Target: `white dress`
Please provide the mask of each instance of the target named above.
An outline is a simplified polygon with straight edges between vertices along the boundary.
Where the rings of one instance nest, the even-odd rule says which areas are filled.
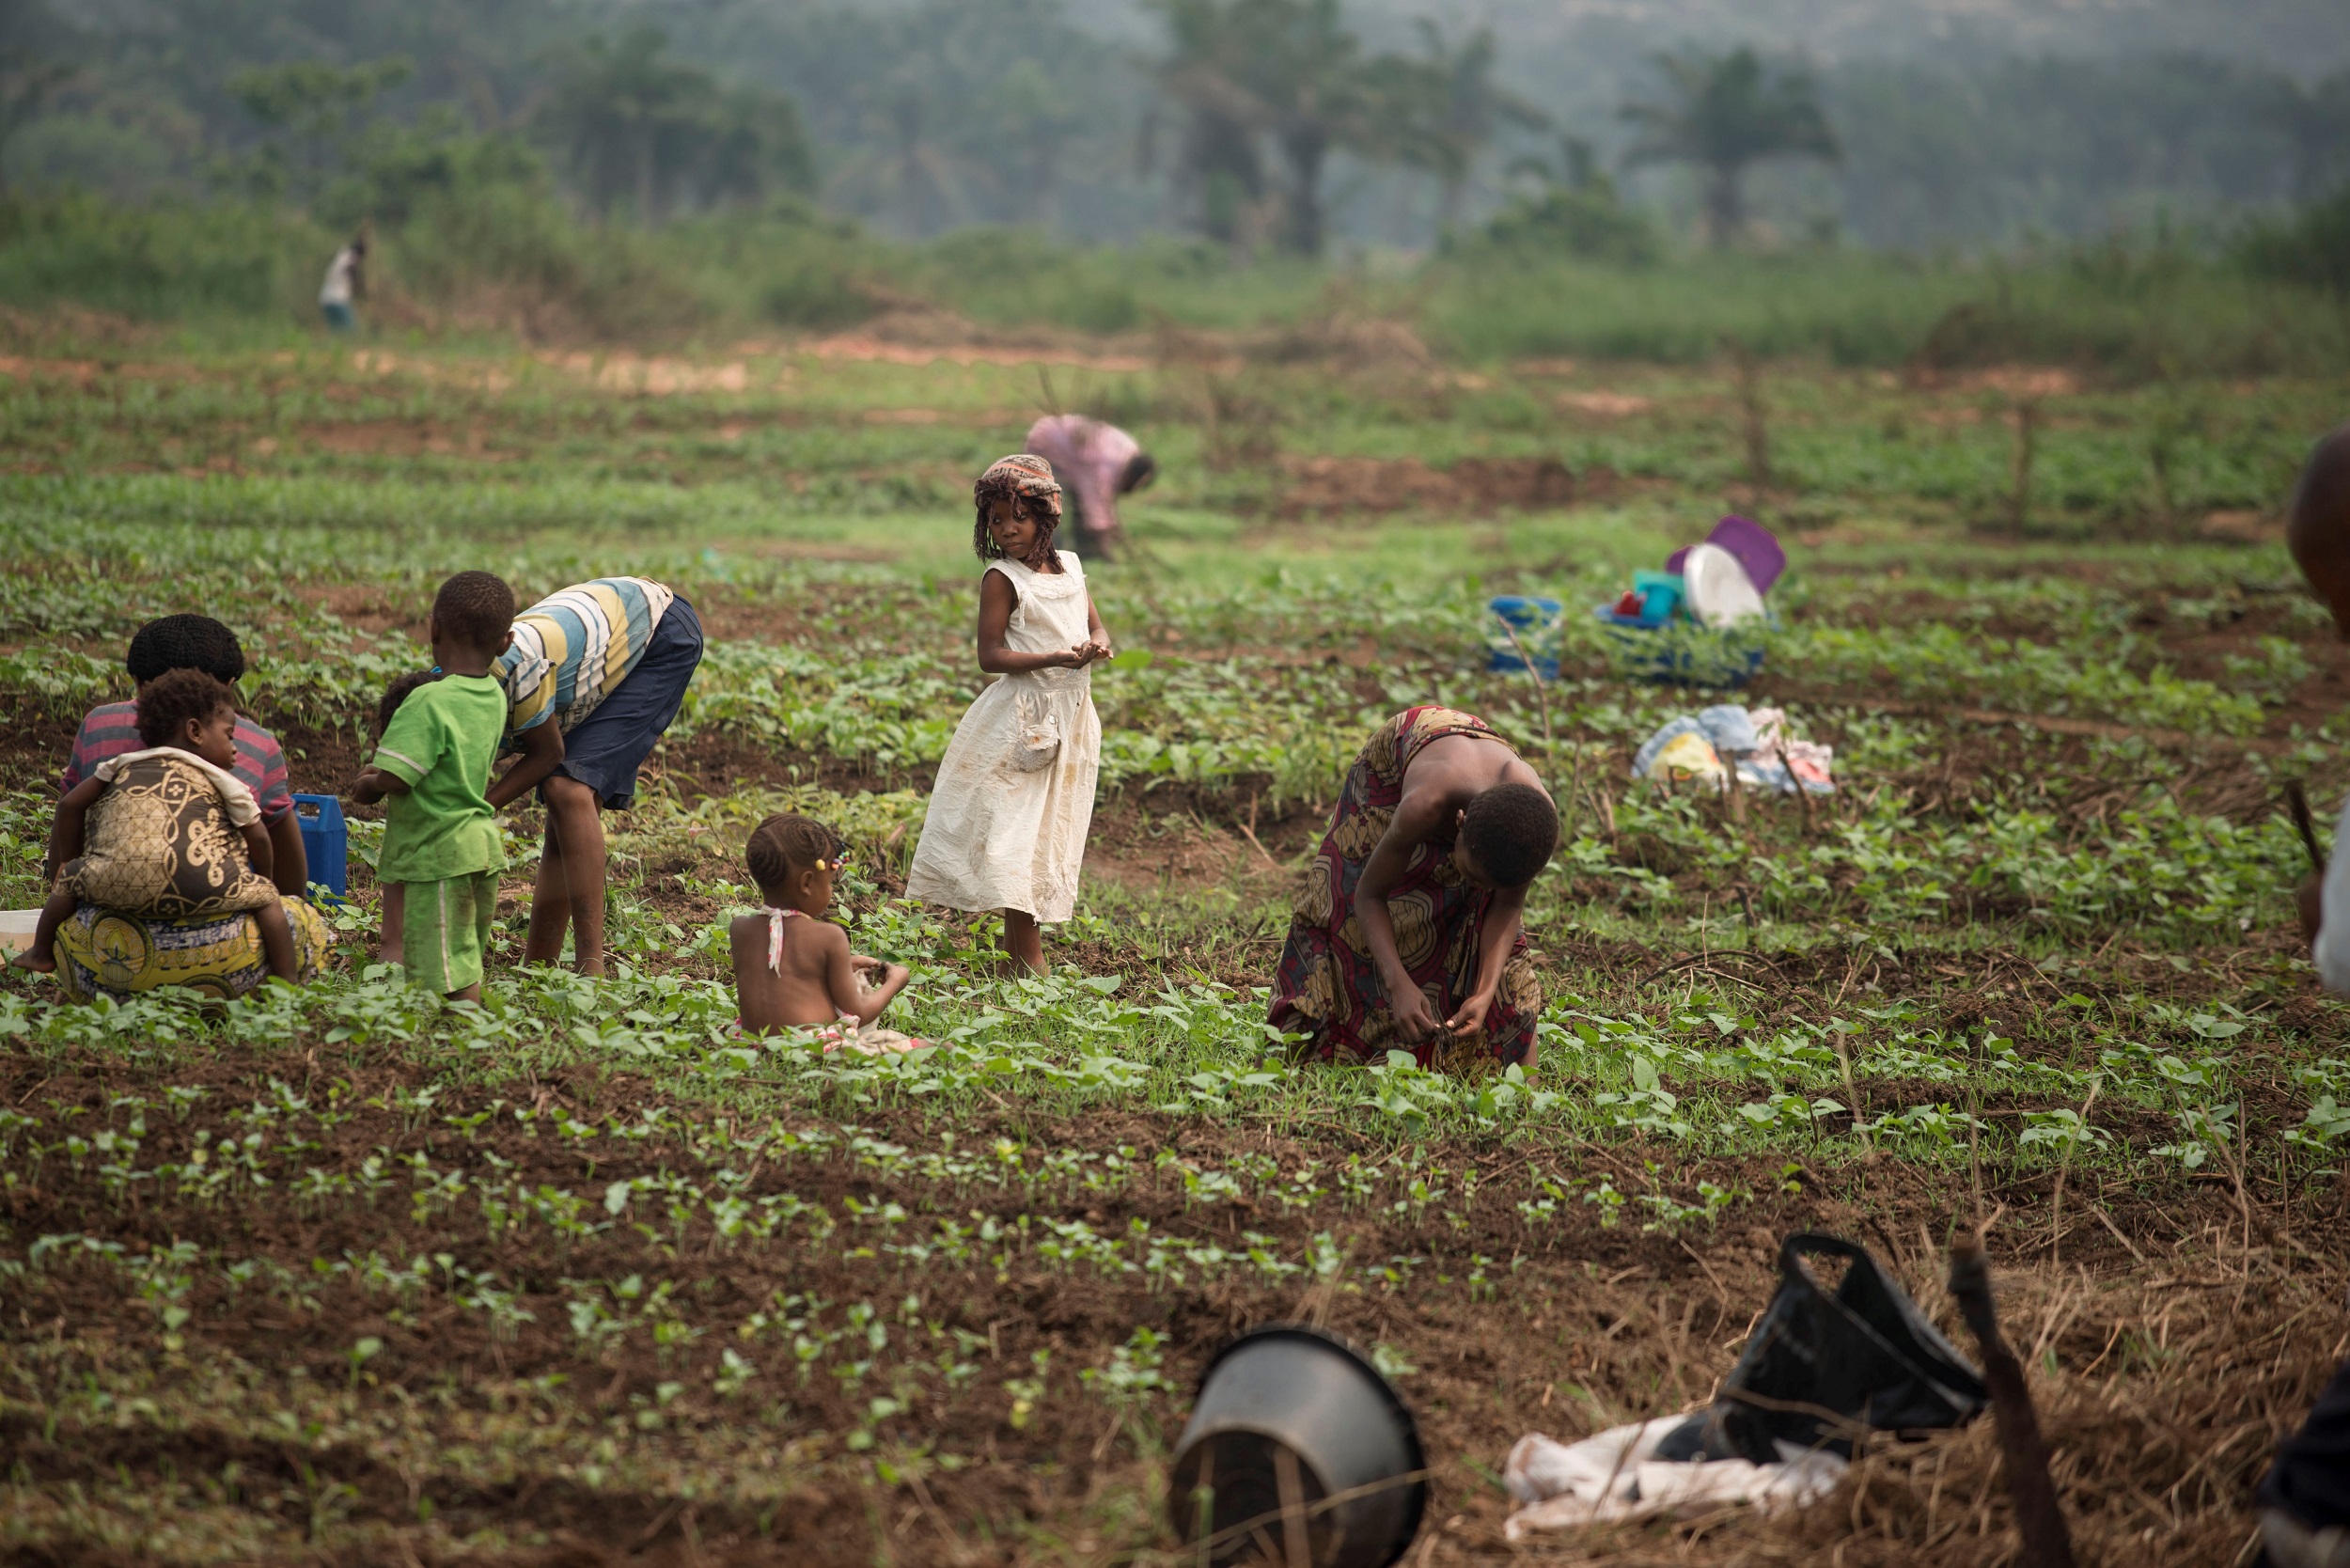
[[[1073,911],[1101,753],[1101,726],[1089,695],[1090,668],[1050,667],[1003,676],[982,692],[960,723],[940,766],[906,887],[908,895],[965,911],[1022,910],[1042,924],[1066,921]],[[1081,564],[1073,553],[1061,551],[1059,574],[1040,573],[1016,561],[994,560],[988,570],[1004,573],[1017,596],[1004,639],[1008,651],[1031,653],[1065,651],[1087,641],[1089,599]],[[1019,752],[1034,746],[1042,720],[1059,736],[1057,754],[1042,766],[1024,769]]]

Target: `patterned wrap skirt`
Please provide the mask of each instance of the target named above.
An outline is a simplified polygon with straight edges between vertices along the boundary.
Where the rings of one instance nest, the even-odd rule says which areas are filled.
[[[1449,709],[1426,705],[1399,713],[1375,731],[1350,769],[1320,849],[1300,883],[1270,1005],[1269,1020],[1277,1029],[1308,1037],[1304,1050],[1324,1059],[1381,1058],[1390,1048],[1405,1048],[1355,910],[1355,888],[1363,868],[1385,835],[1402,796],[1404,772],[1422,746],[1444,736],[1466,734],[1502,740],[1482,719]],[[1453,842],[1449,836],[1417,845],[1387,902],[1400,961],[1441,1020],[1449,1017],[1475,991],[1482,930],[1495,894],[1465,884],[1452,863]],[[1543,1004],[1541,987],[1521,931],[1506,962],[1496,997],[1480,1034],[1434,1039],[1410,1048],[1422,1066],[1507,1065],[1526,1060]]]
[[[102,994],[118,1000],[164,986],[182,986],[212,997],[234,998],[255,990],[268,976],[257,922],[249,910],[170,920],[122,914],[86,903],[59,926],[56,937],[57,978],[69,997],[85,1003]],[[304,901],[282,900],[292,931],[299,980],[306,984],[315,979],[333,940],[321,912]]]

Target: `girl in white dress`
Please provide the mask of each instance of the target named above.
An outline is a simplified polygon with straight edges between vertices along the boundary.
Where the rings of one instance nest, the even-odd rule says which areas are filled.
[[[976,481],[974,549],[988,565],[981,584],[976,654],[981,671],[1004,677],[984,689],[959,725],[941,764],[907,883],[907,894],[969,912],[1003,911],[1005,949],[1026,970],[1045,973],[1040,924],[1063,922],[1073,914],[1101,754],[1101,726],[1089,695],[1089,665],[1114,656],[1075,555],[1053,548],[1061,511],[1061,491],[1046,460],[1024,454],[1000,459]]]

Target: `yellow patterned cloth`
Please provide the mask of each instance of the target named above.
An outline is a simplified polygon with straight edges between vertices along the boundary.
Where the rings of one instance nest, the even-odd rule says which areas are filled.
[[[268,976],[257,922],[250,910],[177,920],[147,919],[86,903],[60,926],[56,935],[57,977],[70,998],[88,1002],[101,993],[119,999],[165,986],[182,986],[217,998],[242,996],[258,986]],[[321,913],[306,902],[282,899],[293,934],[299,980],[314,980],[331,946],[331,933]]]
[[[1458,733],[1502,740],[1481,718],[1430,705],[1397,714],[1372,734],[1351,769],[1320,849],[1294,894],[1292,922],[1273,990],[1268,1018],[1277,1028],[1308,1036],[1307,1050],[1323,1058],[1376,1058],[1403,1044],[1354,906],[1356,880],[1393,821],[1411,760],[1431,741]],[[1387,902],[1400,962],[1441,1018],[1449,1017],[1475,992],[1481,930],[1494,895],[1465,884],[1452,865],[1449,837],[1418,844]],[[1461,1066],[1482,1061],[1505,1064],[1525,1060],[1544,1001],[1522,931],[1503,968],[1498,995],[1480,1035],[1427,1042],[1412,1049],[1422,1065]]]

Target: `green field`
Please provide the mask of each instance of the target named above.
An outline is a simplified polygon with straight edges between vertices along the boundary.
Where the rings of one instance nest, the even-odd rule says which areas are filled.
[[[593,573],[654,574],[700,607],[711,651],[634,811],[613,823],[615,979],[497,967],[479,1010],[450,1014],[375,964],[365,865],[329,980],[217,1011],[166,999],[74,1009],[14,972],[0,992],[0,1540],[35,1561],[543,1562],[549,1549],[689,1562],[1178,1563],[1162,1479],[1201,1362],[1234,1327],[1305,1316],[1374,1346],[1421,1416],[1436,1494],[1414,1564],[1505,1560],[1500,1461],[1523,1432],[1575,1435],[1706,1399],[1770,1292],[1776,1237],[1809,1225],[1864,1240],[1947,1326],[1941,1247],[1980,1216],[2087,1560],[2229,1561],[2250,1536],[2249,1486],[2339,1359],[2350,1061],[2291,922],[2303,850],[2276,802],[2300,777],[2328,822],[2350,778],[2344,653],[2279,544],[2276,520],[2307,444],[2342,415],[2342,381],[2158,377],[2121,386],[2017,368],[1909,375],[1783,360],[1742,389],[1729,366],[1434,360],[1410,338],[1338,327],[1284,340],[1190,332],[1035,352],[1010,339],[930,349],[877,332],[655,354],[401,345],[358,352],[27,337],[0,365],[0,902],[28,905],[65,745],[86,705],[126,694],[121,645],[151,615],[202,608],[247,639],[246,699],[313,792],[349,781],[384,680],[420,663],[423,610],[446,572],[490,568],[529,597]],[[1480,1077],[1289,1063],[1261,1022],[1292,882],[1356,745],[1396,708],[1438,699],[1491,717],[1553,783],[1567,839],[1528,908],[1548,998],[1536,1073]],[[897,900],[934,763],[975,689],[969,479],[1064,401],[1129,424],[1164,470],[1128,516],[1138,552],[1094,585],[1122,656],[1095,678],[1106,750],[1084,896],[1042,980],[981,979],[990,926]],[[1632,680],[1584,612],[1735,507],[1778,527],[1794,560],[1750,693],[1836,746],[1841,792],[1811,804],[1661,793],[1628,780],[1629,754],[1660,720],[1716,699]],[[940,1046],[881,1061],[735,1037],[722,963],[748,827],[786,805],[833,821],[855,846],[845,915],[864,949],[916,969],[892,1023]],[[1615,1528],[1562,1544],[1563,1560],[1994,1564],[2014,1551],[1990,1426],[1871,1452],[1830,1503],[1791,1517]],[[1559,682],[1487,673],[1485,599],[1509,590],[1565,600]],[[538,822],[510,816],[507,960],[519,955]]]

